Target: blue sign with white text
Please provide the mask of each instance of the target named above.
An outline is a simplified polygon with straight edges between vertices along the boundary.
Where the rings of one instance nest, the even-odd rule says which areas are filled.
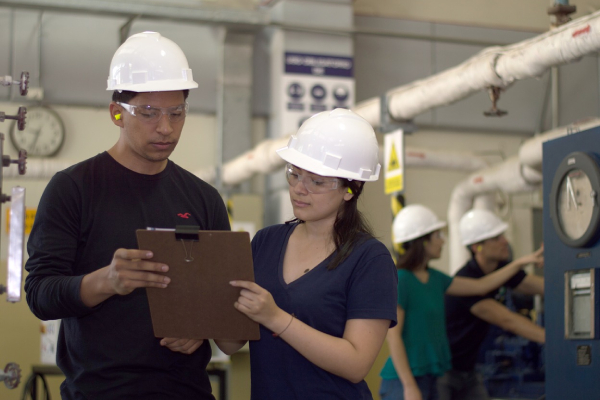
[[[350,57],[345,57],[297,53],[285,52],[285,73],[292,73],[309,75],[322,76],[349,77],[353,77],[353,59]]]

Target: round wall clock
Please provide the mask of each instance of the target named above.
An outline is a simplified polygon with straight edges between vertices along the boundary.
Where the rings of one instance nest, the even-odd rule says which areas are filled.
[[[47,107],[30,107],[27,109],[25,130],[19,131],[16,123],[12,124],[10,130],[10,141],[17,150],[27,150],[28,156],[49,157],[54,156],[61,148],[65,139],[65,129],[61,117],[53,110]]]
[[[598,193],[600,193],[600,169],[595,156],[582,152],[573,152],[566,156],[559,165],[553,178],[550,194],[550,215],[555,230],[562,242],[571,247],[583,247],[590,243],[597,235],[600,219],[600,213],[598,201]]]

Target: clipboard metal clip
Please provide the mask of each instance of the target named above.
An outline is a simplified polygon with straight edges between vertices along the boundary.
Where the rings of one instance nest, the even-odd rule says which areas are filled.
[[[199,242],[199,236],[198,232],[199,230],[199,226],[187,225],[177,225],[175,229],[175,236],[176,240],[180,240],[182,243],[185,255],[184,261],[188,262],[192,262],[194,259],[192,255],[193,242]],[[186,241],[190,243],[189,256],[186,246]]]

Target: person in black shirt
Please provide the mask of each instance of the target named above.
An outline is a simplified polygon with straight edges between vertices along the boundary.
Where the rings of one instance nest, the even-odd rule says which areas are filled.
[[[114,92],[109,108],[112,122],[120,129],[119,140],[109,150],[58,173],[52,178],[42,196],[27,247],[29,255],[25,288],[28,304],[35,315],[42,320],[61,319],[56,362],[66,377],[60,388],[62,399],[214,399],[206,370],[211,354],[209,342],[195,339],[154,337],[145,288],[165,288],[170,278],[158,273],[168,271],[168,265],[153,262],[151,252],[137,248],[136,230],[150,227],[173,228],[177,225],[194,225],[206,230],[230,230],[228,216],[222,199],[215,189],[168,159],[181,135],[188,107],[186,101],[189,90],[197,87],[182,51],[175,43],[155,32],[146,32],[131,36],[116,52],[111,63],[108,89]]]
[[[475,365],[480,347],[487,333],[491,323],[515,334],[539,343],[545,343],[545,330],[520,314],[511,311],[495,299],[498,289],[483,296],[463,297],[445,296],[447,333],[452,357],[452,369],[438,380],[439,400],[488,400],[489,396],[481,378],[475,371]],[[484,210],[472,210],[462,217],[459,228],[463,245],[467,245],[473,257],[457,272],[456,276],[479,278],[507,265],[510,254],[509,244],[502,233],[509,227],[490,211]],[[544,294],[544,279],[521,271],[505,284],[523,294]],[[543,264],[543,247],[529,256],[538,267]]]

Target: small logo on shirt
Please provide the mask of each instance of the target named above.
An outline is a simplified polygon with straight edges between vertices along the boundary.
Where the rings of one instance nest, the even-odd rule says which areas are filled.
[[[177,215],[182,218],[186,219],[190,219],[188,218],[192,215],[191,214],[187,212],[185,213],[178,213]]]

